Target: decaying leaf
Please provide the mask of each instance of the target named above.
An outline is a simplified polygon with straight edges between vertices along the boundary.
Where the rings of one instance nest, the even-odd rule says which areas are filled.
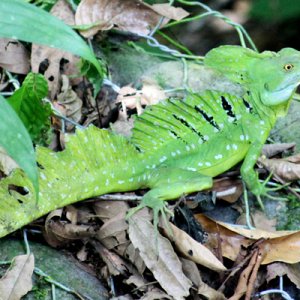
[[[20,255],[15,257],[10,268],[0,280],[0,300],[19,300],[23,296],[27,294],[32,288],[32,276],[34,268],[34,257],[31,253],[30,255]]]
[[[262,155],[267,156],[265,157],[269,158],[283,152],[288,151],[292,151],[295,149],[296,145],[296,143],[279,143],[275,144],[265,144],[263,147],[262,151]]]
[[[234,261],[239,253],[241,246],[248,247],[258,240],[262,239],[263,241],[260,246],[261,250],[265,249],[266,254],[261,263],[266,264],[277,261],[285,262],[291,264],[300,262],[300,231],[282,231],[270,232],[258,229],[251,230],[222,222],[214,221],[201,214],[194,215],[203,227],[203,229],[209,233],[209,242],[205,245],[210,248],[214,248],[217,244],[216,240],[221,241],[222,255]]]
[[[284,180],[289,181],[299,180],[300,178],[300,154],[296,154],[296,155],[280,159],[268,159],[264,157],[259,158],[259,163],[272,172],[272,173],[277,175]]]
[[[79,225],[75,224],[71,224],[65,221],[66,220],[61,220],[63,211],[63,209],[58,209],[53,211],[47,216],[45,224],[44,236],[48,243],[53,247],[58,247],[69,243],[73,241],[87,238],[95,236],[97,227],[90,225],[81,224]]]
[[[182,270],[182,266],[169,241],[156,232],[152,224],[147,220],[145,220],[134,214],[129,221],[129,236],[135,248],[139,250],[140,254],[148,268],[164,290],[175,299],[182,299],[189,295],[189,290],[191,286],[191,282],[184,274]]]
[[[158,23],[162,16],[154,11],[150,5],[148,5],[141,1],[137,0],[82,0],[77,9],[75,18],[76,20],[76,25],[93,25],[93,27],[80,32],[85,37],[91,37],[99,31],[109,30],[114,27],[119,30],[127,31],[145,35],[149,33]],[[164,25],[169,19],[165,19],[163,23]]]
[[[190,14],[182,8],[180,7],[174,7],[170,5],[167,3],[162,3],[160,4],[153,4],[151,7],[152,9],[160,15],[165,17],[169,19],[172,19],[178,21],[188,16]]]
[[[287,276],[295,285],[299,290],[300,288],[300,263],[288,265],[288,264],[281,263],[277,262],[278,263],[273,263],[267,266],[267,282],[268,282],[276,278],[276,277],[281,276],[287,275]]]
[[[225,296],[220,292],[217,291],[202,281],[201,275],[197,266],[193,261],[186,259],[181,258],[182,266],[183,266],[183,270],[185,274],[193,283],[196,287],[198,289],[197,294],[205,297],[205,299],[212,300],[226,300]]]
[[[71,86],[68,78],[66,75],[62,75],[62,84],[61,91],[62,92],[57,95],[57,104],[61,105],[64,108],[62,113],[64,113],[66,117],[67,117],[76,122],[79,122],[81,118],[82,114],[81,110],[82,106],[82,101],[74,91]]]
[[[15,40],[6,38],[0,38],[0,66],[6,70],[18,74],[27,74],[30,70],[29,58],[29,54],[25,47],[19,42]]]
[[[212,270],[219,271],[223,271],[227,270],[226,268],[208,248],[196,241],[192,238],[186,233],[170,223],[171,228],[173,233],[173,237],[166,229],[164,232],[168,237],[169,239],[173,241],[176,247],[185,257],[198,264],[200,264]]]
[[[48,82],[49,90],[51,99],[54,99],[56,95],[60,88],[60,76],[62,73],[68,75],[76,75],[79,73],[77,69],[76,64],[78,64],[79,59],[70,53],[56,49],[44,46],[33,44],[32,47],[31,57],[31,61],[32,71],[35,73],[42,73],[45,77]],[[50,12],[55,16],[59,18],[69,25],[74,25],[75,21],[74,18],[74,14],[68,3],[64,0],[59,0],[52,8]],[[74,84],[81,80],[78,78],[73,78],[71,82]]]
[[[239,198],[243,192],[243,188],[242,181],[238,179],[239,180],[224,177],[219,179],[214,180],[213,188],[212,188],[216,193],[217,198],[219,198],[227,202],[232,203],[236,202]]]
[[[116,102],[122,103],[122,109],[126,114],[127,108],[132,109],[137,109],[137,114],[140,115],[143,111],[142,106],[153,105],[158,103],[163,100],[167,98],[167,97],[163,89],[153,81],[149,80],[143,82],[143,86],[141,90],[137,90],[129,85],[130,86],[125,86],[120,89]]]

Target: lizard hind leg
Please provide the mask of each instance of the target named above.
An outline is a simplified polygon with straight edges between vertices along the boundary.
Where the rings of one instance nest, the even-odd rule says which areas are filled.
[[[168,209],[164,200],[170,200],[178,198],[182,195],[206,189],[212,187],[212,178],[201,174],[200,173],[177,168],[171,168],[165,167],[155,170],[152,176],[153,180],[150,184],[151,190],[146,193],[142,199],[141,203],[136,207],[130,210],[127,215],[127,219],[131,217],[137,211],[145,207],[151,208],[153,212],[153,223],[156,231],[158,224],[160,214],[168,229],[168,221],[167,214],[174,214]]]

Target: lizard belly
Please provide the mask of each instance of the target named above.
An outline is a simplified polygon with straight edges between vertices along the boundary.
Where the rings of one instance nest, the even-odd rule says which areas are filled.
[[[219,145],[214,143],[208,144],[204,144],[193,149],[190,145],[178,150],[177,155],[173,157],[176,151],[171,152],[171,155],[164,154],[155,159],[157,162],[156,167],[162,166],[198,172],[204,175],[214,177],[226,171],[241,161],[245,157],[250,145],[248,142],[231,142],[223,145]],[[166,150],[164,153],[168,153]],[[152,156],[152,161],[154,161]]]

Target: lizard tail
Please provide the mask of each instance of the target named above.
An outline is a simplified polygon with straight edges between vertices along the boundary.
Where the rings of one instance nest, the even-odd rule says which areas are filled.
[[[90,125],[87,129],[81,130],[77,130],[76,134],[67,136],[66,141],[66,150],[59,152],[54,152],[47,148],[41,147],[37,147],[37,159],[39,170],[39,186],[40,190],[38,203],[37,203],[33,186],[22,170],[17,169],[10,175],[0,181],[0,237],[5,235],[31,222],[41,216],[57,208],[94,196],[103,194],[111,191],[111,186],[118,184],[120,174],[125,174],[122,170],[129,162],[130,158],[136,158],[139,153],[136,149],[126,138],[112,133],[106,130],[99,129]],[[124,191],[131,187],[124,186]],[[110,181],[108,185],[107,183],[108,177]]]

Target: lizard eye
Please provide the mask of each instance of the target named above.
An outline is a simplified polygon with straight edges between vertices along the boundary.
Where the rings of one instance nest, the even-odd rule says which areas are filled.
[[[292,70],[294,66],[291,64],[287,64],[285,65],[284,66],[284,70],[288,71]]]

